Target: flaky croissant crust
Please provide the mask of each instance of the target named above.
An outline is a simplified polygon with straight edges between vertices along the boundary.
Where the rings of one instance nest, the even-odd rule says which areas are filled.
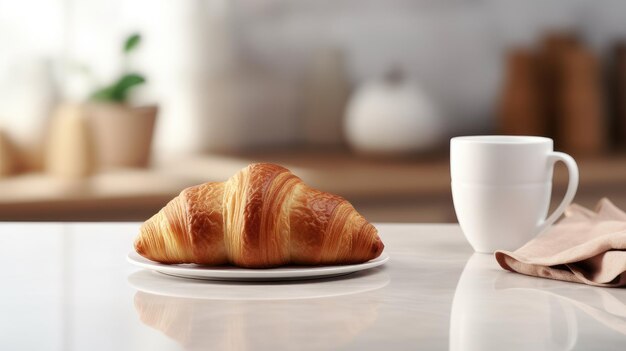
[[[266,268],[290,264],[305,265],[346,264],[365,262],[379,256],[384,247],[374,226],[368,222],[342,197],[310,188],[287,169],[276,164],[260,163],[247,166],[225,182],[207,183],[185,189],[161,210],[141,226],[140,233],[135,242],[135,250],[144,257],[154,261],[171,264],[192,263],[207,265],[222,265],[227,264],[251,268]]]

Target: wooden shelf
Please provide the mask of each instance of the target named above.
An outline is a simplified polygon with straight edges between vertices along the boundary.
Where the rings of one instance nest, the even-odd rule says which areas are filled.
[[[72,181],[56,179],[44,174],[26,174],[0,180],[0,220],[142,220],[154,213],[186,187],[209,181],[222,181],[251,162],[273,162],[285,165],[311,186],[344,196],[369,218],[376,221],[428,221],[437,222],[454,220],[450,191],[449,165],[446,156],[423,159],[378,160],[358,157],[345,151],[315,152],[297,150],[292,152],[270,152],[228,155],[224,154],[157,160],[151,169],[126,169],[102,173],[86,179]],[[579,161],[581,179],[577,201],[588,206],[602,196],[608,196],[620,206],[626,207],[626,157],[619,156]],[[559,199],[567,181],[566,172],[559,167],[555,173],[555,199]]]

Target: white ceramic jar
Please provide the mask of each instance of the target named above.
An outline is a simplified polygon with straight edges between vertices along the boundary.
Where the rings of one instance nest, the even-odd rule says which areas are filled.
[[[357,152],[372,154],[403,154],[428,150],[440,142],[443,134],[443,124],[437,113],[435,105],[431,99],[422,91],[416,83],[405,79],[384,79],[367,83],[357,90],[347,107],[345,123],[345,131],[348,144]]]

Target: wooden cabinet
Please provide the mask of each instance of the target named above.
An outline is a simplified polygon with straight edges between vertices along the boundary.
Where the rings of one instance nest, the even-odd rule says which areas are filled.
[[[101,220],[105,221],[146,220],[185,187],[208,181],[222,181],[249,163],[264,161],[280,163],[289,168],[311,186],[341,195],[350,200],[359,211],[372,221],[381,222],[455,222],[455,218],[450,189],[450,179],[447,155],[425,159],[382,160],[361,158],[344,151],[323,152],[293,151],[230,155],[210,155],[171,160],[158,160],[151,169],[140,170],[126,169],[99,174],[82,181],[69,182],[38,174],[30,174],[0,179],[0,220]],[[605,158],[579,160],[581,179],[575,202],[592,208],[600,198],[607,197],[626,210],[626,155]],[[567,181],[567,172],[558,165],[555,175],[553,208],[562,197]]]

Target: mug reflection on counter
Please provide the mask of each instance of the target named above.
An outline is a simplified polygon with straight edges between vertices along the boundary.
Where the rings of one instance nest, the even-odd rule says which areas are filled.
[[[531,350],[571,350],[576,346],[581,328],[577,310],[600,324],[592,327],[605,327],[626,336],[626,293],[621,289],[609,290],[589,287],[582,285],[523,276],[501,270],[493,264],[494,257],[490,255],[474,254],[467,262],[456,289],[452,309],[450,331],[450,350],[480,350],[493,348],[512,350],[529,348],[528,341],[533,343]],[[588,323],[585,328],[591,327]]]
[[[159,285],[158,280],[180,278],[154,277],[155,284],[147,289],[143,285],[135,295],[134,305],[140,319],[144,324],[162,332],[179,343],[187,350],[214,349],[221,350],[286,349],[295,341],[307,340],[299,345],[301,350],[312,350],[333,349],[348,343],[358,335],[366,330],[377,320],[380,301],[376,291],[389,283],[389,277],[384,271],[372,278],[365,278],[375,284],[364,293],[361,288],[351,295],[345,288],[346,284],[338,279],[329,279],[316,282],[284,284],[287,289],[301,284],[300,291],[307,291],[307,285],[323,284],[332,287],[336,285],[340,291],[336,296],[312,297],[301,299],[267,299],[263,288],[267,287],[280,289],[281,285],[263,285],[261,289],[257,289],[258,299],[251,295],[249,299],[221,299],[222,295],[211,295],[211,286],[235,290],[239,288],[248,289],[255,284],[229,285],[217,282],[212,283],[185,281],[186,285],[193,284],[204,287],[205,295],[187,296],[168,296],[166,291],[156,293],[154,287]]]
[[[597,288],[585,288],[567,287],[546,289],[526,288],[511,288],[513,287],[500,288],[498,282],[496,282],[496,289],[523,291],[533,293],[539,293],[568,306],[576,308],[606,327],[626,336],[626,303],[613,294],[622,292],[621,288],[610,291]]]
[[[452,306],[450,328],[450,350],[461,350],[465,351],[497,349],[510,350],[571,350],[577,342],[578,327],[573,307],[554,298],[534,291],[521,291],[496,289],[496,282],[502,287],[508,284],[502,280],[513,282],[517,279],[522,279],[527,283],[538,279],[525,277],[506,272],[493,265],[493,255],[474,254],[467,262],[456,289]]]

